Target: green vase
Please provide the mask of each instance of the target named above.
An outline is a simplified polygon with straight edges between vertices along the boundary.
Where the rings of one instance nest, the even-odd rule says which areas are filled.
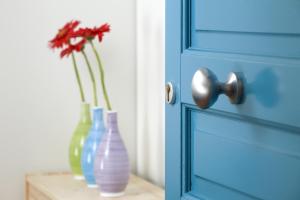
[[[71,168],[73,174],[75,179],[80,180],[84,179],[84,177],[82,173],[81,164],[81,155],[84,142],[87,136],[91,126],[92,122],[91,123],[90,109],[90,105],[86,103],[82,103],[81,108],[80,120],[73,134],[71,142],[69,148],[69,160]]]

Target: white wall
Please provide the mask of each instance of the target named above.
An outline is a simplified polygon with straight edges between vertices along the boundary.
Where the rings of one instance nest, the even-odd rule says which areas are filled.
[[[77,122],[79,113],[79,95],[71,63],[69,59],[60,60],[57,53],[51,52],[47,47],[47,42],[56,33],[56,29],[71,19],[79,19],[87,25],[93,25],[108,22],[112,25],[112,32],[106,35],[101,46],[101,52],[106,69],[108,90],[110,94],[114,109],[120,112],[120,128],[129,151],[133,170],[135,170],[136,144],[135,137],[136,123],[136,103],[135,92],[136,88],[135,55],[135,0],[120,1],[116,0],[51,0],[47,1],[37,0],[20,1],[16,0],[0,0],[0,7],[0,131],[1,137],[0,142],[0,199],[12,200],[23,199],[24,176],[26,172],[35,171],[53,171],[68,170],[68,147],[72,132]],[[90,93],[91,86],[88,79],[84,77],[86,93]],[[81,66],[83,76],[88,77],[86,68]]]
[[[165,66],[164,57],[165,59],[164,35],[165,19],[164,21],[165,11],[165,1],[159,0],[138,0],[137,3],[137,107],[137,173],[151,181],[161,186],[164,185],[165,152],[164,115],[164,70]]]

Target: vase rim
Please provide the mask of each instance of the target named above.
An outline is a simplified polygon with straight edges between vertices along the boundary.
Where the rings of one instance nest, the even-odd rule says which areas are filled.
[[[95,110],[99,110],[99,109],[103,110],[103,107],[97,106],[95,106],[91,109]]]
[[[113,110],[109,110],[108,109],[107,114],[110,114],[117,113],[117,111]]]

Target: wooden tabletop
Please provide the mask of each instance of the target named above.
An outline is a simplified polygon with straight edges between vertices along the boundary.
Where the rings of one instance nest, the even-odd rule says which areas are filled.
[[[117,200],[164,200],[164,190],[134,175],[130,175],[130,180],[125,192],[124,196],[116,198],[107,198],[101,197],[98,189],[96,187],[95,189],[87,188],[86,183],[83,181],[74,180],[72,175],[69,173],[49,173],[45,174],[31,174],[26,176],[26,200],[106,200],[110,199]]]

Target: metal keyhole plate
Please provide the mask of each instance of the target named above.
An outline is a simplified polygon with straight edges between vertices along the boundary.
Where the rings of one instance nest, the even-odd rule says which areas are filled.
[[[175,88],[174,88],[172,83],[170,82],[168,82],[165,86],[165,95],[166,103],[170,104],[174,104],[175,102]]]

